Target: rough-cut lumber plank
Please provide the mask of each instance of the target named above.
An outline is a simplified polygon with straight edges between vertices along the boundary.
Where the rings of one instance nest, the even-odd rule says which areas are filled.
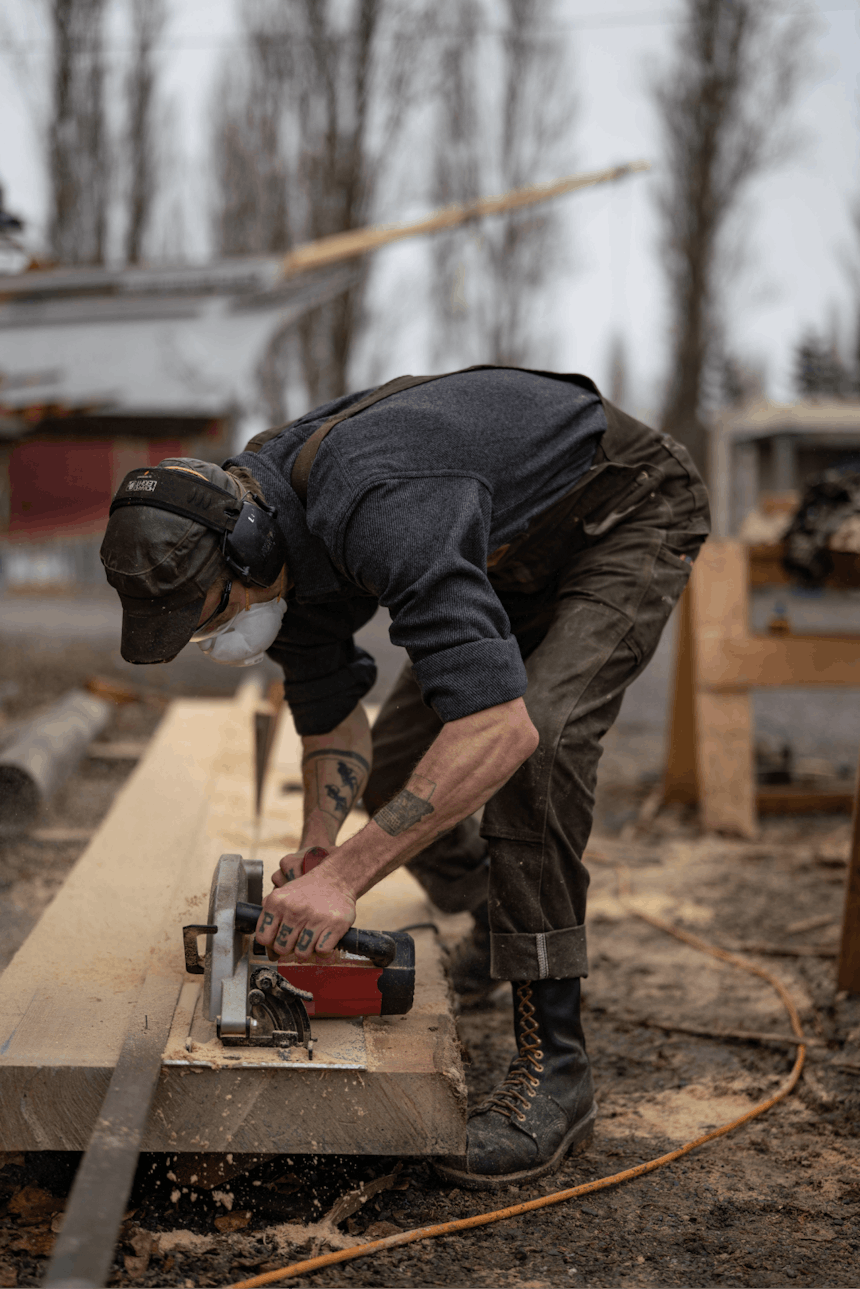
[[[700,803],[702,825],[705,829],[753,838],[757,835],[755,816],[754,770],[751,745],[751,725],[749,700],[746,695],[699,693],[697,700],[697,716],[700,732],[699,756],[701,792]]]
[[[582,188],[619,179],[636,172],[650,169],[650,162],[640,160],[600,171],[566,177],[550,183],[517,188],[498,196],[479,198],[470,202],[452,204],[420,220],[407,224],[370,227],[338,233],[298,246],[287,255],[282,263],[285,277],[325,265],[362,255],[401,239],[442,231],[459,226],[474,219],[524,208]]]
[[[858,789],[855,801],[851,845],[849,859],[837,980],[838,988],[860,994],[860,776],[858,776]]]
[[[238,699],[176,702],[105,821],[61,891],[0,980],[0,1149],[84,1149],[118,1056],[139,988],[153,960],[183,982],[182,923],[205,920],[209,885],[217,857],[225,851],[251,855],[254,843],[252,751],[252,714],[259,697],[252,693]],[[429,1154],[461,1149],[464,1141],[464,1083],[447,990],[433,936],[418,931],[419,975],[415,1009],[408,1015],[365,1022],[365,1069],[237,1068],[226,1061],[217,1068],[165,1066],[162,1072],[143,1148],[153,1150],[273,1152],[281,1150]],[[280,725],[264,802],[258,855],[271,873],[280,855],[298,842],[301,795],[280,792],[285,776],[296,769],[299,743],[288,717]],[[389,929],[428,918],[423,896],[411,877],[402,871],[386,879],[360,902],[358,924]],[[315,1033],[330,1022],[314,1021]]]
[[[782,565],[783,551],[782,545],[753,544],[747,548],[750,571],[750,584],[754,587],[769,585],[782,585],[792,583],[793,579],[787,573]],[[825,586],[837,588],[857,588],[860,584],[860,556],[851,552],[831,550],[830,554],[833,561],[833,571],[825,580]]]
[[[302,1053],[296,1052],[286,1067],[275,1054],[246,1048],[238,1064],[222,1058],[218,1069],[206,1068],[206,1052],[193,1051],[190,1064],[166,1067],[145,1148],[190,1151],[309,1151],[321,1153],[441,1153],[453,1135],[462,1141],[464,1096],[459,1054],[439,955],[432,932],[416,932],[417,979],[415,1005],[408,1016],[364,1020],[362,1069],[323,1069],[329,1046],[326,1034],[347,1022],[313,1021],[318,1040],[313,1065],[297,1069]],[[281,790],[300,772],[300,742],[286,713],[279,727],[264,797],[263,820],[257,853],[271,873],[283,853],[297,844],[301,820],[301,794]],[[229,848],[247,854],[251,836],[249,788],[245,786],[244,760],[234,744],[223,765],[224,777],[207,825],[216,855]],[[389,876],[361,900],[357,924],[387,930],[428,919],[427,906],[419,887],[404,869]],[[213,862],[208,852],[197,877],[198,900],[184,920],[205,920],[206,901]],[[356,811],[343,828],[344,838],[362,826],[367,818]],[[174,1031],[167,1057],[174,1057],[183,1037]],[[231,799],[230,791],[246,793],[245,816],[238,799]],[[284,1099],[284,1074],[290,1078],[287,1108]]]
[[[678,607],[673,694],[661,796],[662,803],[678,802],[685,805],[697,803],[699,795],[697,769],[698,742],[695,715],[695,677],[691,614],[691,593],[689,588],[684,592]]]
[[[205,819],[221,739],[222,713],[214,703],[177,702],[155,735],[148,754],[121,789],[100,829],[55,899],[0,978],[0,1071],[12,1061],[37,1061],[50,1049],[50,1063],[63,1063],[42,1013],[55,1007],[58,995],[66,995],[65,1004],[57,1009],[57,1022],[79,1035],[79,1044],[91,1068],[113,1067],[124,1037],[124,1021],[145,975],[153,940],[168,914],[177,869],[186,861]]]
[[[694,567],[690,585],[691,596],[695,699],[695,725],[697,733],[697,774],[702,823],[705,828],[753,838],[756,834],[751,704],[747,692],[708,692],[702,685],[702,657],[708,648],[747,638],[747,564],[743,549],[738,542],[706,543]]]
[[[759,815],[829,813],[851,813],[854,802],[854,792],[848,789],[805,788],[790,784],[759,787],[755,795]]]
[[[860,638],[853,636],[782,636],[756,636],[741,640],[705,638],[701,639],[699,672],[701,684],[711,689],[736,689],[750,687],[804,686],[850,686],[860,684]]]
[[[745,640],[748,636],[748,572],[744,549],[741,543],[734,541],[707,541],[693,566],[690,583],[693,594],[693,625],[696,639]]]

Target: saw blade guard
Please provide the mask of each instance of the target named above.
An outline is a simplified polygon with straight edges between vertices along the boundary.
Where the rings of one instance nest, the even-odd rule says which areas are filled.
[[[217,934],[208,934],[203,987],[203,1012],[210,1021],[216,1022],[220,1019],[220,1032],[224,1035],[244,1038],[247,1032],[247,1002],[249,983],[249,962],[243,933],[237,929],[235,922],[236,902],[243,901],[258,903],[262,902],[263,864],[261,860],[248,860],[237,854],[225,854],[219,858],[211,883],[208,919],[209,924],[217,927]]]

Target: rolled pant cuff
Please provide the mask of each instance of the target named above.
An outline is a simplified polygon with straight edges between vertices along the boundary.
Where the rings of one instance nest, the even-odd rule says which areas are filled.
[[[491,977],[502,980],[519,981],[549,978],[566,979],[588,976],[588,963],[585,925],[580,925],[565,929],[536,934],[503,934],[491,933]]]

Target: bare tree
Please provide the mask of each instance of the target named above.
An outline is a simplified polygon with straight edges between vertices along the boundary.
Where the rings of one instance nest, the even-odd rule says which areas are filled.
[[[436,8],[441,38],[435,130],[434,204],[468,201],[482,195],[548,179],[572,166],[570,142],[574,108],[564,47],[548,24],[554,13],[553,0],[506,0],[494,7],[481,0],[450,0]],[[561,250],[558,216],[552,209],[534,208],[479,222],[434,243],[434,302],[437,325],[437,361],[487,361],[520,365],[530,361],[547,362],[547,338],[536,328],[534,305],[558,261]]]
[[[305,15],[310,76],[304,77],[299,96],[299,117],[304,145],[299,165],[300,186],[306,196],[302,222],[304,235],[311,240],[342,230],[357,227],[366,221],[375,174],[375,159],[369,155],[367,132],[370,110],[369,99],[374,48],[382,13],[382,0],[357,0],[348,37],[344,39],[336,26],[331,5],[305,0]],[[311,404],[346,391],[349,355],[362,303],[364,281],[330,303],[307,313],[299,323],[302,370]]]
[[[853,393],[855,397],[860,396],[860,197],[855,197],[851,205],[850,213],[854,236],[854,244],[847,265],[853,289],[852,313],[853,317],[853,331],[850,364],[853,368]]]
[[[670,367],[661,426],[687,446],[701,470],[707,467],[707,434],[702,412],[703,384],[708,363],[717,356],[723,342],[718,319],[721,286],[727,272],[727,235],[749,183],[785,155],[788,142],[785,116],[802,71],[807,21],[801,16],[786,16],[773,0],[685,0],[673,64],[664,71],[654,90],[664,141],[666,176],[659,193],[663,248],[670,297],[672,332]]]
[[[609,379],[608,394],[609,398],[615,406],[623,407],[628,392],[628,371],[627,350],[623,334],[616,330],[611,335],[609,345]]]
[[[294,20],[295,6],[247,2],[243,11],[244,37],[243,58],[237,62],[232,56],[216,92],[215,168],[216,182],[214,217],[217,248],[224,255],[283,252],[291,245],[288,194],[290,179],[286,142],[286,128],[296,67]]]
[[[126,149],[129,171],[129,184],[125,250],[126,260],[132,264],[140,263],[145,235],[150,221],[157,192],[158,168],[159,161],[155,119],[156,97],[156,74],[154,50],[166,24],[166,8],[164,0],[131,0],[132,40],[132,60],[126,83],[127,116]]]
[[[411,98],[410,63],[403,53],[414,21],[420,29],[420,6],[389,0],[353,0],[346,5],[327,0],[246,0],[244,11],[246,62],[239,73],[233,70],[219,90],[221,105],[216,130],[216,241],[223,254],[284,251],[296,243],[360,226],[369,220],[379,193],[381,176]],[[363,312],[364,278],[337,299],[308,313],[295,328],[286,328],[273,337],[258,373],[262,399],[272,420],[284,416],[284,385],[293,350],[308,403],[317,403],[346,391],[357,328]]]
[[[64,264],[102,263],[105,257],[109,194],[109,149],[104,106],[105,68],[103,46],[103,27],[105,0],[49,0],[53,42],[52,105],[48,131],[50,202],[49,238],[52,254]]]

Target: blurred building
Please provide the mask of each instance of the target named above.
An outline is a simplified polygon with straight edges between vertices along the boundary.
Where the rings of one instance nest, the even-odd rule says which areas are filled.
[[[832,466],[860,470],[860,401],[822,400],[783,405],[761,402],[725,411],[712,428],[710,442],[710,485],[714,536],[734,537],[750,513],[763,510],[763,498],[782,497],[788,506],[802,492],[805,481]]]
[[[7,586],[104,580],[97,554],[112,493],[127,470],[177,454],[217,461],[226,458],[244,436],[257,401],[257,370],[273,334],[349,286],[355,271],[349,264],[285,279],[278,256],[175,269],[92,269],[44,271],[0,278],[0,582]]]

